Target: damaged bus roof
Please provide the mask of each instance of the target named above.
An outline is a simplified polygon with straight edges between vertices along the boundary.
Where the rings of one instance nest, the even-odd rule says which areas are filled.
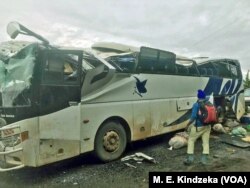
[[[232,59],[226,58],[220,57],[222,58],[217,58],[203,57],[197,57],[192,59],[196,61],[198,65],[203,64],[210,62],[217,61],[218,63],[218,60],[223,61],[239,61],[236,59]]]
[[[5,42],[1,42],[0,45],[0,59],[6,59],[12,56],[19,51],[25,47],[31,44],[32,44],[32,42],[20,41],[9,41]]]

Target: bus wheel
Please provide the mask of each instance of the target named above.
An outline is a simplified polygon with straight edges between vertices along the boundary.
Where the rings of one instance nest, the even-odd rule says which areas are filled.
[[[125,130],[120,123],[111,121],[113,122],[108,122],[103,125],[97,132],[95,139],[95,153],[96,155],[101,161],[106,162],[111,161],[117,159],[122,155],[125,150],[127,142],[127,139]]]

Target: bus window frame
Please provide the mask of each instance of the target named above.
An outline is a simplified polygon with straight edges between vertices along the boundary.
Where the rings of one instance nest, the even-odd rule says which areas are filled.
[[[44,85],[50,85],[75,86],[79,86],[79,88],[81,84],[82,70],[82,66],[83,52],[79,50],[44,50],[43,54],[41,70],[42,75],[41,80],[41,84]],[[76,80],[70,81],[65,80],[63,76],[64,72],[62,68],[61,73],[62,75],[61,80],[52,81],[54,80],[47,81],[49,80],[45,78],[46,74],[45,76],[46,63],[48,62],[50,55],[55,55],[55,54],[63,57],[63,55],[74,55],[78,56],[78,60],[76,61],[77,65],[77,70],[76,68],[77,73],[76,76]],[[63,64],[62,67],[63,69]],[[59,70],[58,72],[60,72]]]
[[[136,67],[135,70],[136,73],[154,74],[164,74],[169,75],[169,73],[173,74],[175,74],[175,70],[176,54],[175,54],[172,52],[161,50],[153,48],[146,47],[142,46],[138,55],[138,62]],[[170,66],[173,65],[172,70],[173,68],[172,73],[171,72],[163,71],[163,69],[159,69],[159,67],[164,63],[160,63],[160,55],[161,53],[171,55],[173,56],[172,62],[169,61],[165,63],[165,68],[168,69],[168,65],[167,67],[168,63]],[[156,56],[152,58],[153,60],[148,59],[151,65],[151,67],[146,67],[150,69],[146,70],[148,69],[143,69],[145,63],[144,60],[145,58],[147,61],[147,57],[146,59],[144,55],[143,57],[143,52],[144,50],[148,50],[154,52],[155,52]]]
[[[150,74],[169,75],[188,76],[192,76],[199,77],[200,75],[199,70],[198,72],[197,64],[194,60],[190,59],[182,58],[176,56],[173,52],[165,51],[147,47],[141,47],[138,57],[138,62],[135,73],[139,73]],[[143,63],[144,59],[142,58],[143,56],[143,51],[144,49],[153,51],[158,55],[154,57],[155,61],[150,62],[152,65],[151,69],[149,69],[145,71],[143,68]],[[183,64],[177,63],[178,59],[180,61],[189,61],[191,64],[191,66],[186,66]],[[163,57],[163,61],[161,61],[161,52],[163,55],[167,53],[170,57],[170,58],[165,58],[165,62],[165,64],[161,62],[163,62],[164,62],[164,58]],[[178,67],[182,67],[182,68],[187,70],[187,73],[185,74],[182,72],[178,72]],[[192,74],[188,73],[190,68],[192,68]],[[172,60],[171,62],[171,54],[172,56]]]
[[[237,79],[240,78],[240,68],[238,64],[237,64],[235,60],[223,59],[218,59],[220,60],[216,60],[212,61],[212,63],[217,71],[218,71],[218,73],[216,76],[223,78],[233,79]],[[218,70],[218,66],[215,65],[217,64],[226,64],[226,66],[235,66],[236,67],[237,75],[238,76],[233,76],[231,69],[231,67],[230,68],[230,76],[228,75],[224,76],[226,75],[221,75],[219,70]],[[228,67],[227,70],[229,70]]]
[[[177,63],[179,61],[187,61],[192,62],[192,65],[190,66],[185,66],[184,64],[178,63],[175,64],[176,74],[176,75],[183,76],[187,76],[200,77],[200,73],[198,69],[196,61],[192,60],[193,59],[178,58],[176,59]],[[179,72],[179,68],[183,68],[183,69],[185,68],[187,72],[184,74],[183,74]],[[193,74],[190,73],[190,68],[191,68],[196,72]]]
[[[211,60],[205,61],[198,65],[198,69],[202,77],[215,77],[231,79],[240,79],[242,76],[240,68],[240,65],[238,61],[233,59],[214,59],[216,60]],[[225,64],[226,66],[230,66],[230,77],[229,74],[225,76],[225,75],[220,74],[219,68],[220,66],[220,64]],[[206,74],[202,74],[201,71],[203,69],[210,69],[208,68],[212,68],[214,72],[212,75]],[[238,75],[233,74],[232,71],[231,66],[234,66],[236,68],[237,74]],[[227,69],[229,70],[228,67]],[[209,67],[210,66],[212,67]]]

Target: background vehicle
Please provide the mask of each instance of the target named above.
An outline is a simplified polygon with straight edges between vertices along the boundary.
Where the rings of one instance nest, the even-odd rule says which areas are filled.
[[[97,157],[105,162],[119,158],[125,150],[127,143],[177,130],[184,128],[190,116],[193,103],[197,100],[196,93],[198,89],[203,89],[207,95],[214,97],[215,104],[224,108],[228,98],[236,119],[240,118],[244,112],[244,101],[242,79],[239,61],[227,59],[206,61],[197,64],[195,60],[177,56],[171,52],[145,47],[138,48],[114,43],[98,43],[93,45],[91,49],[69,49],[51,46],[47,40],[18,23],[9,23],[8,32],[13,39],[20,33],[33,36],[39,39],[43,43],[12,42],[2,43],[0,47],[0,88],[2,100],[0,107],[2,124],[0,146],[0,153],[2,160],[16,166],[6,169],[0,168],[1,171],[17,169],[26,166],[31,166],[35,167],[73,157],[93,150]],[[219,71],[214,74],[201,74],[202,69],[206,70]]]

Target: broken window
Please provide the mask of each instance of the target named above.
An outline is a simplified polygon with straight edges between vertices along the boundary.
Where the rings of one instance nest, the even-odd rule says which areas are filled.
[[[115,67],[118,72],[133,73],[135,70],[137,54],[135,53],[126,53],[122,54],[111,56],[105,59],[106,60],[112,65]]]
[[[203,63],[198,65],[198,69],[200,73],[201,76],[215,76],[227,78],[239,78],[241,74],[240,71],[239,67],[235,61],[231,60],[228,60],[222,59],[220,60],[214,60],[203,62]]]
[[[176,56],[175,54],[171,52],[154,49],[145,47],[142,47],[140,51],[139,58],[138,66],[137,67],[137,71],[142,73],[161,74],[175,74],[175,66]]]
[[[198,67],[198,71],[199,70],[201,76],[218,76],[218,71],[215,66],[214,66],[212,62],[207,62],[202,64],[201,63]]]
[[[25,47],[17,52],[13,56],[5,58],[1,58],[0,63],[0,89],[2,100],[2,106],[9,107],[13,106],[17,106],[30,105],[31,101],[30,99],[31,95],[30,86],[31,88],[31,82],[33,75],[33,71],[35,63],[36,45],[32,44]]]
[[[78,72],[77,74],[78,68],[78,55],[64,53],[64,54],[54,52],[56,53],[49,53],[47,58],[46,59],[43,71],[43,79],[45,83],[53,83],[60,84],[68,83],[68,84],[76,82],[78,79]]]
[[[198,74],[198,72],[196,64],[192,61],[188,59],[177,59],[175,68],[176,74],[180,75],[189,76],[197,76]]]
[[[213,64],[216,68],[218,76],[227,78],[231,78],[236,76],[237,78],[237,73],[236,69],[237,70],[236,66],[233,65],[228,63],[226,60],[217,60],[219,61],[214,61]]]

